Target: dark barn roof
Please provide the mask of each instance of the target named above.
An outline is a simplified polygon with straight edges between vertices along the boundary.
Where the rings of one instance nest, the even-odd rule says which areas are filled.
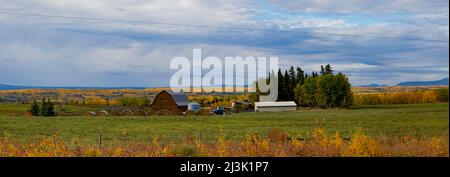
[[[185,93],[183,92],[174,92],[170,90],[163,90],[156,94],[156,95],[152,101],[154,102],[156,97],[163,92],[165,92],[169,94],[178,106],[188,106],[189,102],[187,97]]]

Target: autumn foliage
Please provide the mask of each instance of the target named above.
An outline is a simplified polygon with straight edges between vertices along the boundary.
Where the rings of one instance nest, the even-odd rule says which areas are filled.
[[[394,104],[408,104],[429,103],[448,102],[449,98],[449,92],[448,87],[444,89],[439,89],[422,91],[406,92],[397,92],[375,93],[364,93],[354,94],[354,103],[357,105],[371,105]]]
[[[270,130],[264,137],[250,132],[242,141],[228,141],[223,134],[218,135],[217,141],[212,143],[202,142],[199,138],[191,136],[187,136],[175,142],[163,143],[158,137],[154,137],[148,140],[150,142],[134,143],[128,143],[125,145],[86,145],[80,144],[80,140],[75,138],[70,142],[63,142],[57,134],[43,138],[39,141],[34,143],[19,143],[4,133],[0,138],[0,156],[49,157],[90,157],[94,156],[111,157],[171,157],[178,156],[189,157],[193,156],[232,157],[244,156],[257,157],[261,156],[266,157],[309,157],[338,156],[361,157],[386,156],[449,156],[449,146],[448,135],[438,137],[422,138],[415,138],[408,136],[397,138],[373,138],[365,135],[360,131],[354,132],[350,138],[343,138],[337,131],[334,135],[329,135],[324,128],[319,128],[311,132],[310,138],[304,139],[292,137],[280,130],[274,129]]]

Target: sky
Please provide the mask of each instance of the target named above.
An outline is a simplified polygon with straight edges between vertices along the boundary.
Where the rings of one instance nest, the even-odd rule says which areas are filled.
[[[63,0],[0,0],[0,84],[35,86],[151,87],[169,86],[170,78],[175,71],[169,69],[171,58],[182,56],[192,57],[192,48],[201,48],[204,57],[211,56],[223,57],[230,56],[275,56],[279,58],[279,66],[284,69],[292,65],[301,67],[308,72],[319,70],[321,65],[330,63],[337,72],[342,72],[348,76],[352,85],[362,85],[374,83],[392,85],[404,81],[414,81],[437,80],[449,76],[449,2],[445,0],[347,0],[343,1],[321,0],[216,0],[79,0],[75,1]]]

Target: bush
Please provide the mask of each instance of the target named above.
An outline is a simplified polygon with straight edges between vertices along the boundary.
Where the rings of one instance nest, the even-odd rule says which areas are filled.
[[[141,107],[150,106],[151,102],[151,99],[143,97],[133,97],[125,96],[115,99],[115,100],[114,104],[117,105],[124,106]]]
[[[408,104],[429,103],[448,102],[449,96],[448,88],[444,89],[430,90],[425,91],[405,92],[401,92],[379,93],[356,94],[353,100],[355,104],[360,105],[370,105],[393,104]]]
[[[296,91],[296,96],[298,104],[301,106],[306,106],[313,107],[317,106],[317,101],[316,96],[317,96],[316,92],[317,88],[317,79],[314,77],[309,77],[307,78],[306,78],[303,85],[298,84],[295,93]]]
[[[91,96],[87,97],[84,103],[87,105],[95,105],[93,106],[100,105],[108,105],[109,103],[110,102],[106,99],[96,96]]]
[[[443,88],[445,89],[439,89],[435,90],[435,92],[437,99],[438,102],[449,102],[449,89],[447,88]]]
[[[196,157],[200,156],[197,147],[192,145],[185,145],[187,146],[182,146],[173,150],[173,152],[176,156],[183,157]]]

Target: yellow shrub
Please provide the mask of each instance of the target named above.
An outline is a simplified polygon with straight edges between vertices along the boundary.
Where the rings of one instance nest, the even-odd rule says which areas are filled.
[[[365,157],[369,157],[376,156],[380,155],[380,143],[364,135],[359,131],[357,131],[354,135],[351,140],[351,142],[348,147],[344,150],[343,155],[346,156]]]
[[[87,156],[91,157],[104,156],[122,157],[126,156],[145,157],[201,156],[227,157],[232,156],[343,156],[362,157],[385,156],[429,156],[448,157],[449,152],[448,139],[448,134],[440,137],[418,138],[407,136],[400,138],[393,138],[386,137],[378,139],[364,135],[359,131],[355,132],[349,141],[343,139],[338,131],[334,135],[327,135],[326,130],[322,128],[314,130],[311,134],[311,139],[303,140],[305,139],[291,138],[285,141],[273,141],[269,138],[261,138],[257,134],[253,133],[248,134],[245,139],[236,142],[226,140],[223,134],[220,134],[216,142],[205,143],[195,138],[189,136],[180,141],[172,142],[161,144],[157,137],[153,137],[150,143],[141,143],[133,142],[121,145],[111,145],[99,147],[80,144],[77,138],[73,139],[70,146],[66,144],[56,135],[45,137],[38,141],[33,143],[20,143],[12,138],[4,134],[0,137],[0,157],[12,156],[31,157],[54,157]]]
[[[448,91],[448,89],[444,90],[430,90],[424,91],[404,92],[400,92],[378,93],[362,93],[354,95],[354,103],[357,105],[370,105],[391,104],[408,104],[427,103],[448,102],[448,99],[446,99],[446,94]]]

